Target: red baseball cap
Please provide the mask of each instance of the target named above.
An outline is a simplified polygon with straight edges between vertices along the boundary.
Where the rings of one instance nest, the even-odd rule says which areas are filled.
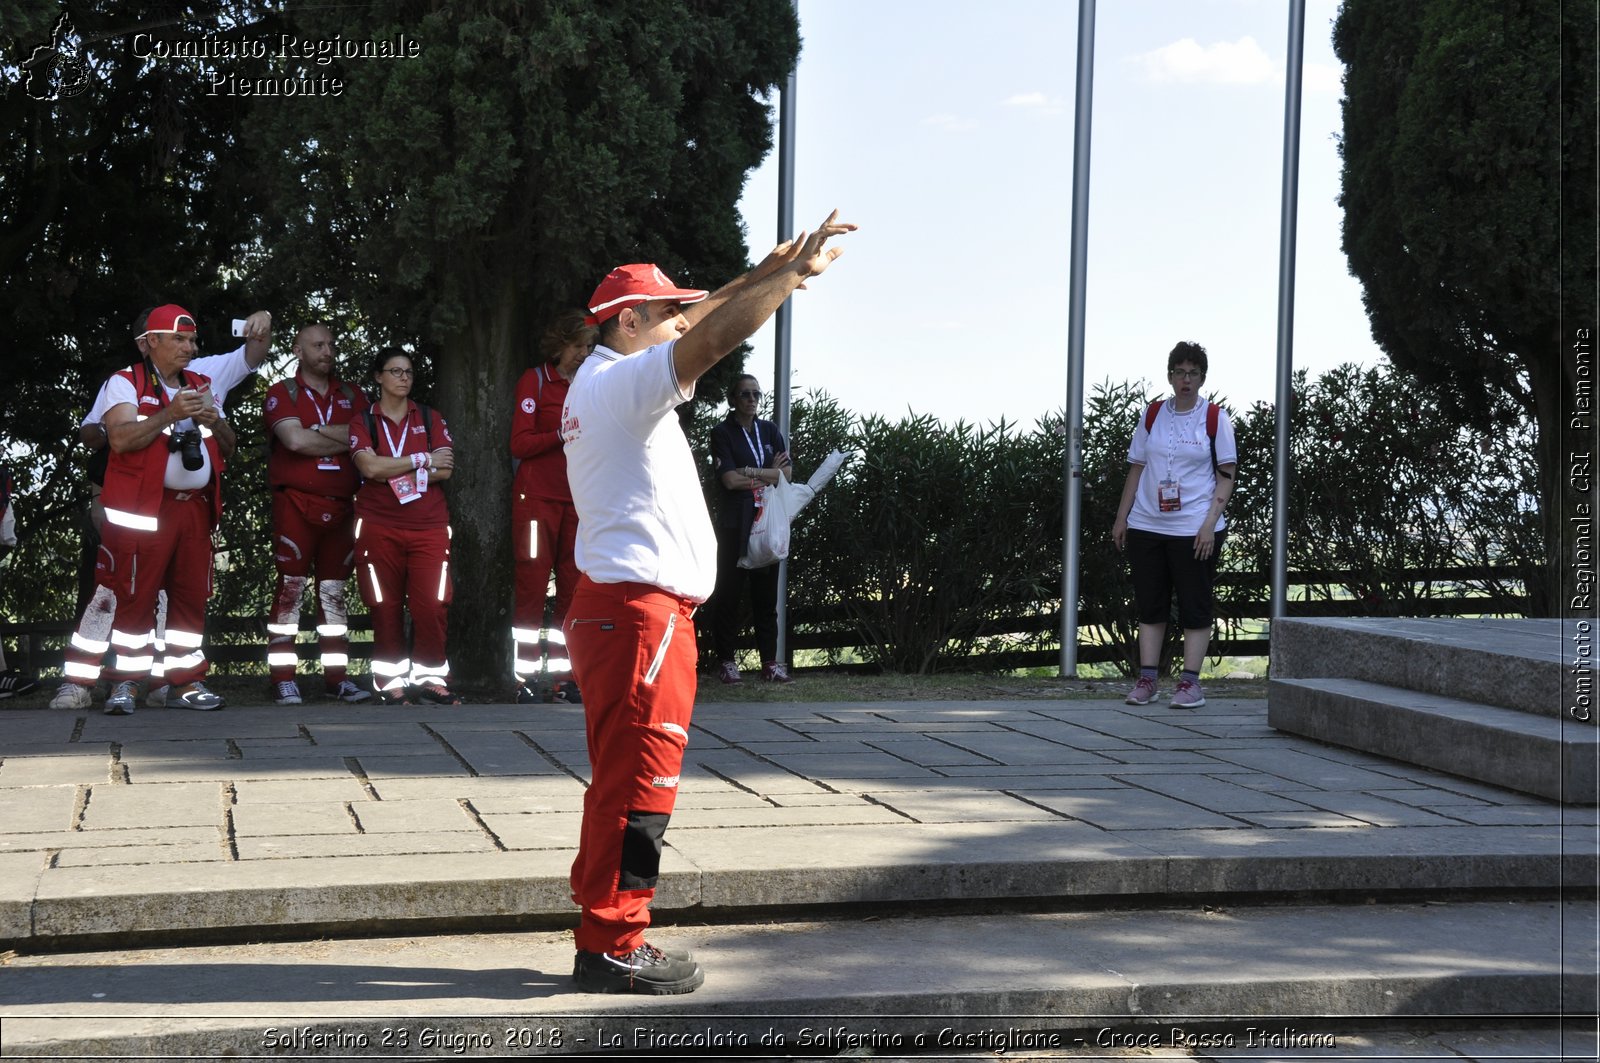
[[[630,264],[617,267],[604,278],[589,300],[587,324],[596,326],[620,312],[622,308],[648,301],[673,300],[683,304],[692,304],[705,299],[709,293],[703,290],[678,289],[655,264]]]
[[[175,304],[167,304],[154,308],[148,315],[143,335],[154,333],[192,333],[198,331],[194,317],[184,308]]]

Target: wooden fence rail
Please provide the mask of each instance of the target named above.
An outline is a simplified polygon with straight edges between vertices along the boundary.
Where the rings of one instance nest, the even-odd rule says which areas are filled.
[[[1319,597],[1289,601],[1289,615],[1298,617],[1419,616],[1464,616],[1491,613],[1526,614],[1527,597],[1489,599],[1479,595],[1453,593],[1420,595],[1376,611],[1371,603],[1350,599]],[[1051,635],[1061,629],[1060,607],[1047,611],[996,619],[984,633],[985,637],[1047,643],[1047,648],[1009,649],[978,654],[969,659],[977,670],[1051,666],[1060,658]],[[797,650],[839,651],[859,648],[863,642],[846,605],[815,607],[791,602],[789,646]],[[73,621],[59,620],[22,623],[0,622],[0,637],[16,649],[7,656],[12,666],[38,673],[61,666]],[[207,623],[205,653],[218,666],[264,664],[266,637],[264,617],[211,616]],[[1239,622],[1268,620],[1271,611],[1264,590],[1259,599],[1241,603],[1219,600],[1217,614],[1229,636],[1212,640],[1212,654],[1245,657],[1269,655],[1270,636],[1233,636]],[[1426,570],[1407,574],[1414,585],[1457,585],[1494,581],[1516,585],[1515,569],[1479,567]],[[370,620],[366,614],[349,617],[351,636],[348,654],[353,661],[370,659]],[[1290,585],[1303,590],[1348,584],[1352,573],[1319,571],[1291,574]],[[1080,643],[1077,658],[1085,664],[1118,660],[1124,650],[1111,644]],[[1217,579],[1220,588],[1264,586],[1263,577],[1252,573],[1221,573]],[[305,617],[296,651],[303,662],[317,659],[316,640],[305,636],[314,629],[312,618]]]

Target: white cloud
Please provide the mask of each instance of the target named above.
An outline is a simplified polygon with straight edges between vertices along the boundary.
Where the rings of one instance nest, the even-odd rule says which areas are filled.
[[[959,115],[947,113],[926,116],[920,123],[925,126],[930,126],[947,132],[960,133],[970,132],[978,128],[978,122],[974,119]]]
[[[1067,101],[1052,98],[1041,92],[1027,92],[1013,95],[1001,102],[1003,106],[1023,109],[1037,114],[1054,115],[1068,111]]]
[[[1338,64],[1307,62],[1303,70],[1303,89],[1309,94],[1341,95],[1343,90],[1342,80],[1344,71],[1343,66]]]
[[[1282,79],[1280,65],[1269,57],[1252,36],[1245,36],[1234,42],[1219,42],[1203,47],[1192,38],[1186,38],[1135,57],[1144,68],[1147,78],[1156,82],[1206,83],[1246,85],[1269,84]]]

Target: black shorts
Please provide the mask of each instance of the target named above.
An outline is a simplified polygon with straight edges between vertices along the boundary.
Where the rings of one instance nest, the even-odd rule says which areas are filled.
[[[1194,536],[1170,536],[1129,528],[1126,535],[1127,551],[1132,572],[1137,619],[1140,624],[1167,624],[1170,618],[1173,592],[1177,594],[1179,625],[1183,630],[1210,629],[1214,619],[1213,589],[1216,569],[1226,532],[1217,533],[1211,556],[1203,560],[1194,557]]]

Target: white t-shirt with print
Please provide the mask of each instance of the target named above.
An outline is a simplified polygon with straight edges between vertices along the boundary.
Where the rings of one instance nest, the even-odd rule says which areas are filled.
[[[181,450],[169,452],[164,482],[165,487],[176,491],[195,490],[205,487],[211,479],[211,463],[208,449],[202,445],[200,452],[202,462],[199,469],[189,470],[183,466]],[[139,397],[132,382],[119,372],[110,378],[103,389],[107,395],[107,410],[126,403],[139,410]],[[173,432],[193,430],[197,425],[193,419],[187,418],[173,423]],[[218,416],[222,415],[222,399],[220,393],[213,391],[212,398]],[[167,403],[171,402],[179,389],[163,385]],[[168,438],[164,433],[151,444],[166,447]]]
[[[242,345],[232,352],[193,359],[186,368],[211,379],[213,393],[219,398],[219,405],[225,402],[229,393],[253,373],[258,372],[260,367],[251,367],[246,358],[246,347]],[[88,412],[80,423],[80,427],[102,421],[111,404],[107,402],[107,389],[109,381],[101,387]]]
[[[1173,410],[1171,400],[1164,401],[1149,432],[1144,429],[1145,412],[1142,408],[1128,452],[1129,464],[1144,466],[1128,518],[1128,527],[1163,535],[1190,536],[1197,534],[1216,490],[1216,478],[1212,464],[1211,443],[1206,430],[1206,409],[1209,403],[1201,397],[1192,409],[1181,414]],[[1237,449],[1231,421],[1226,410],[1220,408],[1215,443],[1217,464],[1236,463]],[[1177,480],[1181,507],[1175,512],[1160,512],[1158,494],[1160,483],[1165,480]],[[1220,514],[1214,530],[1223,530],[1227,524]]]

